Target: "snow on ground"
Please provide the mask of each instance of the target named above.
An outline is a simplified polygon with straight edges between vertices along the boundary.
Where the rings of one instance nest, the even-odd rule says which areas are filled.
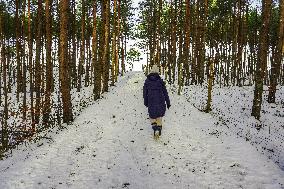
[[[234,136],[238,136],[243,138],[252,144],[256,149],[264,154],[278,164],[284,171],[284,87],[277,86],[276,103],[268,103],[267,100],[268,90],[266,86],[265,88],[260,121],[254,119],[251,115],[251,110],[253,102],[253,94],[254,86],[232,87],[224,87],[220,88],[218,85],[214,85],[212,95],[212,110],[211,114],[219,121],[214,122],[219,126],[215,128],[220,132],[225,132]],[[189,102],[200,109],[202,109],[206,106],[207,94],[207,90],[205,87],[195,86],[189,86],[184,90]]]
[[[271,160],[259,152],[248,142],[240,138],[229,136],[224,133],[216,133],[216,119],[209,114],[200,112],[189,103],[185,97],[170,93],[172,106],[165,116],[162,136],[159,141],[155,141],[152,136],[152,132],[142,98],[142,88],[145,77],[142,72],[132,72],[121,78],[116,87],[112,88],[109,93],[104,94],[104,97],[85,109],[72,125],[63,125],[62,127],[39,134],[33,142],[21,145],[10,153],[6,159],[0,161],[0,189],[21,188],[99,188],[162,188],[176,189],[185,188],[199,189],[208,188],[214,188],[278,189],[284,189],[284,172]]]
[[[23,94],[20,94],[19,101],[17,101],[16,94],[16,86],[14,83],[12,90],[13,92],[9,94],[8,101],[8,105],[9,113],[7,123],[8,121],[8,127],[11,132],[9,132],[9,146],[15,146],[19,142],[21,142],[21,140],[18,141],[17,138],[21,138],[19,133],[14,132],[16,131],[27,131],[32,128],[31,119],[30,117],[31,111],[30,107],[28,107],[27,116],[28,119],[24,121],[23,118],[23,114],[22,110],[23,104]],[[82,86],[79,93],[76,88],[71,89],[71,94],[72,108],[74,117],[77,117],[83,110],[85,108],[90,105],[94,104],[93,97],[93,84],[92,86],[86,87]],[[61,121],[62,111],[62,107],[61,96],[59,92],[59,84],[55,83],[56,90],[51,95],[52,103],[52,107],[50,117],[50,121],[53,126],[59,125]],[[46,129],[46,127],[43,123],[43,115],[40,115],[39,122],[36,126],[36,130],[40,132]],[[30,93],[28,90],[27,95],[27,104],[30,105],[31,103],[30,97]],[[0,118],[4,113],[4,106],[0,106]],[[2,139],[2,127],[0,127],[0,142]],[[34,91],[34,99],[37,97]],[[29,86],[26,88],[29,89]]]

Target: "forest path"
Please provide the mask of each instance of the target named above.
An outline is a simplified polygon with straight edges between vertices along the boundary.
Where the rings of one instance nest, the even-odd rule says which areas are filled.
[[[159,141],[155,141],[152,136],[152,130],[147,115],[147,110],[143,104],[142,92],[145,76],[140,72],[132,72],[121,78],[116,87],[111,89],[109,93],[104,94],[104,98],[85,109],[79,117],[73,123],[44,141],[29,144],[28,147],[21,145],[18,150],[14,150],[12,156],[0,162],[0,189],[13,188],[71,188],[78,189],[131,188],[138,189],[165,188],[174,189],[189,188],[193,189],[214,188],[278,189],[284,188],[284,173],[270,160],[258,152],[248,143],[241,139],[229,137],[222,133],[218,133],[214,124],[216,120],[208,114],[200,112],[189,104],[184,97],[169,93],[172,106],[166,113],[162,135]]]

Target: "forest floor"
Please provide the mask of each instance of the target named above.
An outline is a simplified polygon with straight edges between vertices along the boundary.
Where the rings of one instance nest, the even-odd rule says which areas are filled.
[[[252,189],[284,189],[284,172],[274,162],[258,151],[248,142],[243,139],[228,135],[222,132],[216,132],[216,118],[210,114],[201,112],[191,105],[184,96],[179,96],[175,93],[169,93],[172,107],[165,113],[162,136],[158,142],[153,139],[151,126],[147,117],[147,110],[143,104],[142,92],[145,76],[140,72],[132,72],[121,78],[117,85],[109,90],[104,97],[85,109],[75,120],[73,124],[51,129],[38,135],[33,141],[21,144],[10,152],[0,163],[0,189],[21,188],[83,188],[101,189],[108,188],[133,188],[137,189],[166,188],[172,189],[188,188],[197,189],[210,188],[214,189],[228,188],[235,189],[239,188]]]

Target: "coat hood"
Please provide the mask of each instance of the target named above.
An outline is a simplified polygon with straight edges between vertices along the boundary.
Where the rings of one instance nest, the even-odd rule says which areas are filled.
[[[156,81],[160,79],[161,79],[158,73],[151,73],[146,77],[151,81]]]

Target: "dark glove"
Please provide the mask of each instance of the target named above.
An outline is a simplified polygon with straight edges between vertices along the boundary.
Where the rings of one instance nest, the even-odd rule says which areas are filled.
[[[171,106],[170,103],[169,105],[167,105],[168,110]]]

